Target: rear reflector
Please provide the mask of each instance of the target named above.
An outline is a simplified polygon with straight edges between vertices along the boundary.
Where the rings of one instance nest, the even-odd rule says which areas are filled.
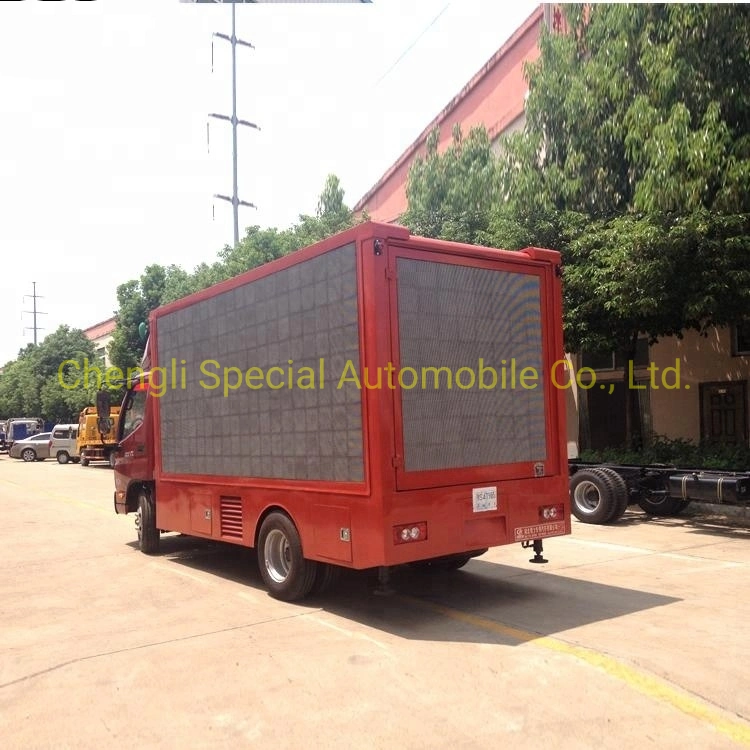
[[[423,541],[427,539],[427,526],[426,522],[418,522],[416,523],[404,524],[393,527],[393,536],[394,544],[401,544],[419,541]]]
[[[557,504],[550,506],[543,506],[539,507],[539,519],[545,521],[549,521],[562,520],[564,515],[564,504]]]

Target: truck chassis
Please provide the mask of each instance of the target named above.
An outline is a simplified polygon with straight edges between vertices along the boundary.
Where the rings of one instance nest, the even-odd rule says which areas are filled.
[[[674,516],[679,514],[694,500],[704,502],[746,507],[750,499],[750,473],[681,468],[665,465],[638,465],[582,462],[577,460],[569,460],[571,510],[577,519],[585,523],[598,524],[612,523],[620,519],[630,504],[636,504],[649,516]]]

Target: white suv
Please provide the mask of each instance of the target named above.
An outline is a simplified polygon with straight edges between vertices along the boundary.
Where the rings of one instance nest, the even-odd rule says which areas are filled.
[[[76,463],[80,460],[77,446],[78,424],[58,424],[53,428],[49,445],[51,458],[56,458],[59,464],[65,464],[71,461]]]

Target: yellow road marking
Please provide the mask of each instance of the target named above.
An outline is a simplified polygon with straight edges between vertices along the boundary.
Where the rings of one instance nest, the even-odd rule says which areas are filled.
[[[727,718],[701,701],[682,692],[656,677],[649,675],[600,652],[584,647],[573,645],[549,636],[542,636],[483,617],[453,609],[446,606],[409,596],[402,598],[418,606],[432,610],[454,620],[525,643],[530,643],[548,650],[572,656],[599,669],[620,680],[647,697],[664,702],[692,717],[701,720],[739,744],[750,747],[750,725],[744,721]]]

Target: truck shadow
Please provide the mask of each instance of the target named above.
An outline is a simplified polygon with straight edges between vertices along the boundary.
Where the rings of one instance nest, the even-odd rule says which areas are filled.
[[[430,573],[407,567],[394,569],[391,580],[393,592],[388,595],[378,595],[377,570],[354,571],[344,570],[338,584],[325,594],[313,595],[299,603],[281,605],[302,610],[312,607],[403,638],[451,642],[496,643],[514,645],[582,626],[674,603],[680,599],[634,589],[589,582],[547,572],[513,567],[476,558],[461,570],[449,573]],[[267,595],[259,573],[254,550],[178,536],[164,536],[162,540],[162,560],[216,576]]]

